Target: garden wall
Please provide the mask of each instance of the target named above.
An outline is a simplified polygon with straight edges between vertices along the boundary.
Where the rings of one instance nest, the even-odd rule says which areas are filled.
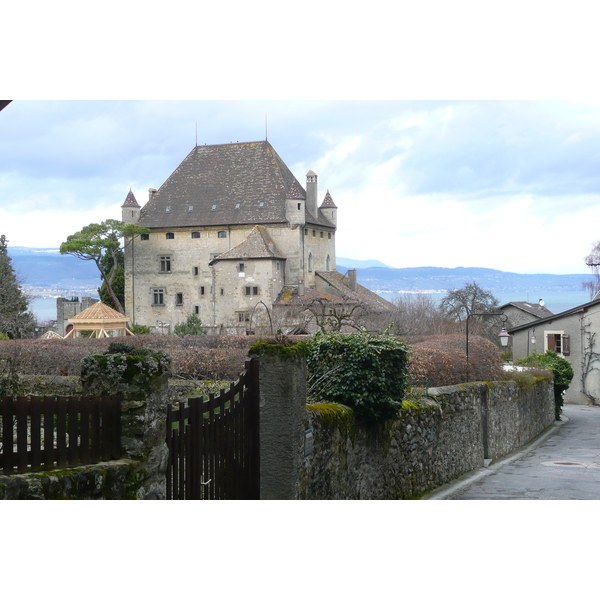
[[[485,459],[496,459],[510,453],[537,436],[554,423],[554,404],[552,382],[539,379],[532,390],[521,389],[513,382],[476,383],[429,389],[429,396],[412,401],[413,408],[402,408],[398,418],[376,428],[365,428],[356,423],[351,411],[338,405],[315,405],[307,407],[306,436],[309,440],[300,472],[296,495],[297,499],[405,499],[416,498],[473,470],[483,466]]]

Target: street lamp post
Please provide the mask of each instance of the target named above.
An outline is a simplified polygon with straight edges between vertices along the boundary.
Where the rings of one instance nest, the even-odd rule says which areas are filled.
[[[509,318],[503,313],[471,313],[467,315],[466,324],[466,373],[467,377],[466,378],[468,383],[469,377],[469,319],[473,316],[499,316],[504,317],[502,321],[504,324]],[[502,347],[506,347],[508,344],[509,335],[504,326],[499,334],[500,342]]]

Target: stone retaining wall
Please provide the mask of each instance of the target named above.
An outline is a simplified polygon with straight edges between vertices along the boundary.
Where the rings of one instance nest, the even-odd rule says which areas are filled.
[[[554,422],[554,405],[552,383],[540,379],[531,391],[519,389],[514,382],[477,383],[430,389],[428,397],[414,401],[415,407],[401,410],[398,418],[376,428],[366,429],[356,423],[350,410],[339,406],[325,405],[308,406],[305,424],[308,438],[312,438],[312,450],[304,457],[296,492],[297,499],[405,499],[416,498],[468,472],[483,466],[485,459],[495,459],[510,453],[540,434]]]

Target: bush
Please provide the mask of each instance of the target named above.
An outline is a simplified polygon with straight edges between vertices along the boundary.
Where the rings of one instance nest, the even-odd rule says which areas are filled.
[[[206,334],[206,329],[202,325],[200,318],[195,314],[191,314],[187,317],[186,322],[175,325],[174,330],[175,334],[181,337],[188,335],[201,335]]]
[[[309,382],[309,399],[313,402],[332,402],[348,406],[354,410],[356,416],[369,423],[376,423],[395,417],[401,405],[407,383],[407,371],[408,353],[406,345],[398,339],[387,335],[370,335],[363,333],[342,334],[338,333],[323,334],[318,332],[307,344],[307,365],[310,377]]]
[[[151,333],[151,328],[148,326],[141,325],[137,324],[132,324],[129,326],[129,330],[135,335],[146,335]]]
[[[554,380],[555,420],[561,420],[563,402],[563,394],[569,386],[574,375],[571,364],[565,359],[559,356],[554,352],[549,350],[544,354],[538,354],[534,353],[525,358],[518,360],[516,364],[520,366],[529,366],[547,368],[552,372]]]
[[[431,336],[421,338],[410,345],[409,375],[411,386],[430,386],[434,387],[452,385],[466,382],[467,368],[465,342],[465,336],[454,334]],[[497,346],[490,341],[480,336],[472,336],[469,341],[469,365],[468,372],[470,381],[492,381],[501,379],[503,362]]]

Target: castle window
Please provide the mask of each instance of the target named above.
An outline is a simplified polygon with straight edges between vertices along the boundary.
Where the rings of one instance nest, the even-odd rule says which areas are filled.
[[[218,238],[226,238],[227,236],[227,232],[223,230],[218,232]]]
[[[239,265],[238,269],[239,273],[244,273],[245,271],[245,264],[243,263],[239,263]]]
[[[313,237],[316,237],[316,231],[314,230],[312,230],[312,233]]]
[[[188,209],[188,211],[192,211],[193,210],[193,206],[189,206]]]
[[[259,207],[262,207],[260,208],[264,207],[264,202],[260,202],[259,205]]]
[[[247,312],[237,312],[238,320],[238,322],[242,323],[251,321],[250,320],[250,314]]]
[[[330,271],[331,269],[331,260],[329,254],[326,259],[326,271]]]
[[[308,271],[311,272],[312,272],[313,268],[313,257],[312,253],[310,253],[308,259]]]
[[[197,304],[196,306],[195,304],[194,309],[195,314],[199,314],[200,310],[198,309],[200,308]]]
[[[195,231],[191,233],[191,237],[194,239],[196,239],[200,238],[200,232],[196,231]]]
[[[204,286],[200,286],[200,294],[201,296],[205,295],[205,288]]]
[[[174,233],[170,232],[168,233],[166,233],[166,239],[174,239]]]
[[[258,294],[258,286],[246,286],[245,289],[245,295],[248,296],[257,296]]]
[[[198,276],[199,274],[199,267],[195,266],[194,268],[193,266],[193,274],[194,276]]]
[[[176,293],[176,305],[180,306],[183,305],[183,293]]]
[[[167,205],[166,210],[167,213],[170,212],[171,208],[172,207],[168,206]]]
[[[240,208],[240,204],[238,204],[240,203],[236,204],[235,208],[238,209]]]
[[[324,233],[322,230],[320,233],[320,237],[322,238],[324,237]]]
[[[329,232],[328,235],[328,239],[331,239],[331,232]]]
[[[305,229],[304,231],[304,235],[307,236],[308,234],[308,229]]]
[[[298,210],[301,210],[301,203],[298,203],[297,206]]]
[[[223,296],[224,294],[224,288],[220,288],[220,295]]]
[[[146,234],[141,234],[141,240],[146,241],[150,240],[149,239],[149,234],[145,233]]]
[[[215,203],[213,206],[212,204],[212,209],[210,210],[216,210],[217,206]]]
[[[170,273],[171,271],[171,257],[169,256],[161,256],[159,260],[160,260],[159,265],[159,271],[162,273]]]
[[[156,288],[158,289],[153,289],[153,305],[164,305],[164,289],[162,288]]]

